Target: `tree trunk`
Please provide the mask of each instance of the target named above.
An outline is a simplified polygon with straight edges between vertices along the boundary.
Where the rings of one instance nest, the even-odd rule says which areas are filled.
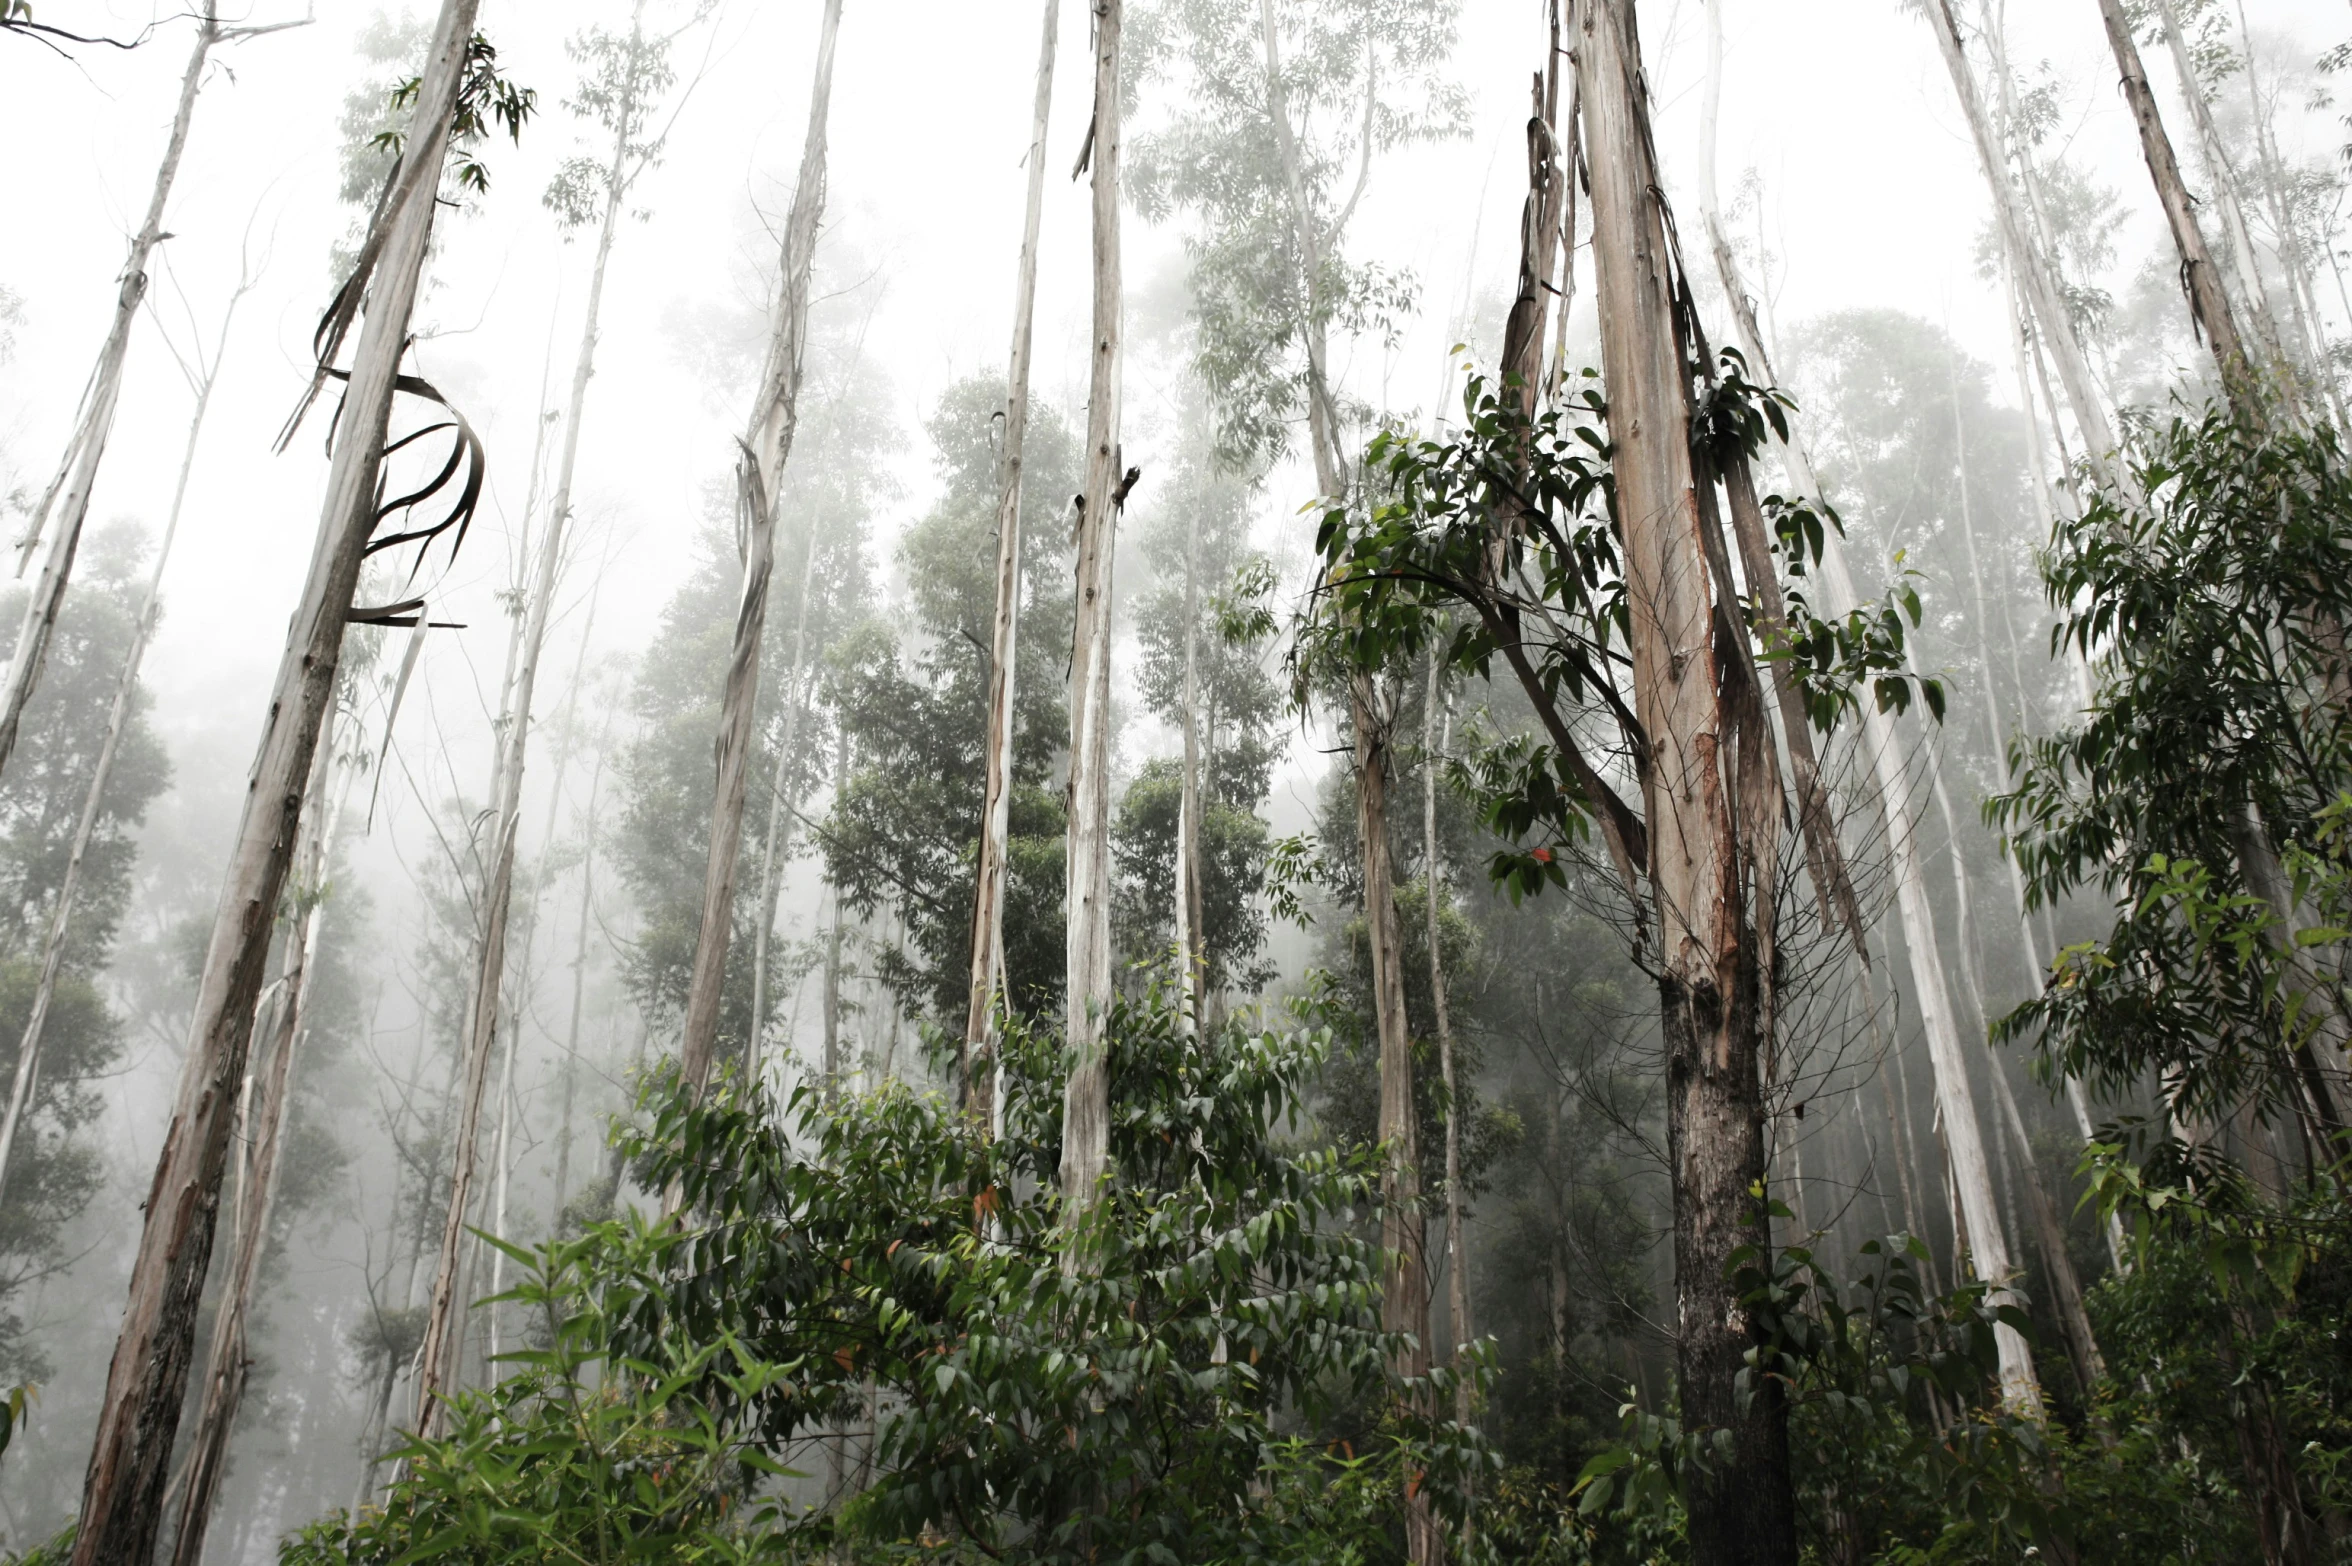
[[[161,225],[184,150],[209,53],[222,36],[215,0],[206,0],[180,89],[176,112],[144,217],[120,275],[115,310],[57,475],[28,523],[19,551],[19,575],[28,563],[54,508],[57,520],[48,553],[28,599],[4,689],[0,687],[0,772],[4,772],[17,740],[24,710],[40,677],[67,587],[118,401],[131,333],[148,285],[147,266],[155,248],[165,236]]]
[[[1466,1373],[1465,1350],[1473,1340],[1461,1182],[1459,1095],[1441,921],[1442,857],[1436,822],[1437,770],[1450,736],[1450,710],[1440,733],[1437,713],[1441,692],[1441,661],[1432,650],[1424,710],[1423,807],[1425,905],[1430,985],[1442,1080],[1446,1097],[1444,1158],[1446,1246],[1449,1268],[1449,1313],[1455,1349],[1450,1362],[1457,1375],[1454,1414],[1457,1423],[1468,1424],[1473,1412],[1472,1388]]]
[[[810,274],[826,192],[827,120],[842,0],[825,0],[804,151],[784,232],[772,342],[738,465],[745,510],[742,589],[732,651],[723,691],[710,842],[701,915],[681,1040],[682,1075],[698,1096],[707,1084],[716,1038],[732,922],[776,518],[783,475],[796,431],[808,336]]]
[[[597,765],[592,777],[584,835],[581,893],[572,968],[572,986],[567,1034],[551,1225],[560,1225],[567,1203],[584,995],[584,978],[590,925],[593,917],[597,811],[604,757],[601,742]]]
[[[2049,258],[2031,237],[2031,226],[2008,179],[2005,162],[1976,77],[1966,58],[1951,0],[1923,0],[1924,9],[1968,124],[1993,201],[1994,213],[2003,244],[2058,368],[2060,380],[2088,448],[2089,459],[2104,483],[2118,485],[2123,475],[2113,461],[2118,442],[2071,321]]]
[[[157,623],[163,577],[170,558],[202,430],[237,307],[252,285],[251,276],[242,276],[226,307],[214,353],[196,384],[196,396],[171,505],[116,686],[106,734],[93,771],[56,899],[43,949],[41,967],[20,1048],[10,1099],[0,1125],[0,1189],[3,1193],[14,1145],[37,1084],[39,1055],[46,1019],[62,969],[64,947],[84,861],[100,816],[113,765],[137,690],[145,650]]]
[[[2143,152],[2181,261],[2181,281],[2194,323],[2211,349],[2228,396],[2241,413],[2250,416],[2259,408],[2259,390],[2219,275],[2208,250],[2146,75],[2131,27],[2120,0],[2099,0],[2102,17],[2120,75],[2122,89],[2136,121]]]
[[[1112,997],[1110,942],[1109,742],[1112,580],[1117,520],[1131,479],[1122,476],[1120,437],[1122,298],[1119,187],[1122,141],[1120,87],[1123,0],[1093,0],[1095,53],[1094,120],[1088,141],[1092,163],[1093,283],[1093,349],[1089,397],[1086,486],[1077,542],[1077,603],[1071,671],[1068,842],[1066,869],[1067,1046],[1072,1064],[1065,1092],[1061,1186],[1072,1226],[1094,1206],[1108,1163],[1109,1089],[1104,1031]],[[1082,1261],[1075,1247],[1065,1254],[1065,1267],[1078,1268]]]
[[[769,965],[781,880],[780,852],[789,860],[793,801],[786,782],[797,751],[799,727],[808,697],[804,687],[810,593],[816,557],[813,514],[806,534],[790,661],[785,682],[783,723],[772,771],[768,816],[762,849],[759,912],[754,934],[752,1007],[745,1045],[744,1082],[747,1091],[759,1084],[763,1070],[762,1042],[766,1024]]]
[[[965,1102],[976,1123],[993,1133],[997,1116],[996,1007],[1003,1002],[1003,913],[1008,881],[1009,819],[1021,585],[1023,473],[1047,137],[1061,0],[1045,0],[1018,271],[999,478],[995,606],[992,632],[982,828],[978,845],[968,1011],[960,1063]]]
[[[1762,983],[1726,769],[1732,759],[1717,691],[1716,605],[1690,448],[1690,388],[1670,290],[1674,270],[1656,192],[1634,14],[1629,0],[1582,0],[1573,41],[1593,215],[1593,245],[1619,512],[1624,524],[1634,702],[1650,751],[1644,774],[1650,896],[1658,921],[1657,969],[1666,1055],[1682,1420],[1691,1431],[1724,1431],[1729,1449],[1686,1489],[1692,1556],[1699,1566],[1796,1561],[1797,1547],[1785,1410],[1774,1388],[1762,1387],[1744,1406],[1735,1388],[1756,1335],[1726,1269],[1734,1251],[1754,1242],[1765,1173],[1759,1015]]]
[[[455,1390],[460,1371],[462,1302],[458,1298],[460,1254],[476,1166],[478,1129],[501,1008],[525,766],[538,667],[560,574],[587,391],[594,372],[602,301],[610,257],[628,187],[626,161],[637,106],[632,92],[620,106],[602,224],[591,280],[553,497],[540,542],[518,662],[515,668],[493,806],[494,834],[467,1026],[462,1103],[455,1135],[451,1184],[417,1384],[417,1429],[428,1437],[442,1428],[446,1396]],[[503,1191],[506,1114],[502,1095],[497,1181]],[[508,1076],[518,1039],[508,1039]]]
[[[174,1113],[162,1143],[87,1473],[73,1566],[145,1566],[152,1554],[218,1214],[219,1187],[272,930],[322,720],[332,697],[345,625],[376,516],[378,480],[396,377],[437,200],[438,182],[478,0],[444,0],[421,85],[413,132],[369,240],[374,274],[341,412],[317,543],[277,676],[204,963]]]
[[[204,1543],[248,1379],[248,1336],[253,1292],[268,1243],[295,1059],[306,1036],[309,969],[318,947],[330,859],[349,785],[348,777],[330,809],[324,807],[334,761],[331,719],[313,768],[303,865],[295,882],[290,923],[278,987],[275,1036],[266,1066],[254,1074],[261,1092],[244,1119],[246,1148],[241,1162],[231,1269],[216,1309],[202,1404],[184,1468],[171,1566],[201,1566]]]
[[[1200,1027],[1206,975],[1200,773],[1202,762],[1197,711],[1198,704],[1199,528],[1197,516],[1192,520],[1185,564],[1184,643],[1180,697],[1182,741],[1175,884],[1175,923],[1184,1029],[1191,1031]]]

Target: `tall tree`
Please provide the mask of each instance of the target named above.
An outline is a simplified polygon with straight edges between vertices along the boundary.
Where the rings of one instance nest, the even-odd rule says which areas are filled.
[[[993,1128],[996,1098],[993,1051],[998,1007],[1005,1005],[1004,908],[1009,868],[1012,774],[1022,566],[1022,507],[1025,451],[1030,399],[1030,370],[1047,139],[1060,0],[1044,0],[1009,368],[1005,394],[996,531],[996,596],[990,644],[988,728],[983,758],[984,789],[971,940],[969,997],[961,1053],[962,1092],[977,1121]]]
[[[462,1097],[451,1151],[452,1173],[417,1385],[417,1430],[430,1434],[444,1422],[444,1399],[455,1387],[461,1343],[460,1259],[477,1161],[478,1127],[501,1015],[526,762],[538,671],[564,561],[582,426],[596,358],[609,262],[630,190],[660,152],[661,140],[644,128],[653,100],[675,79],[666,59],[671,37],[645,34],[645,0],[635,0],[626,39],[594,29],[572,42],[571,51],[591,72],[573,101],[575,111],[598,120],[612,135],[611,151],[601,167],[567,163],[547,199],[568,228],[599,214],[598,236],[553,486],[504,690],[497,767],[488,820],[489,852],[479,914],[462,1065]],[[511,1068],[519,1040],[509,1036],[506,1056]]]
[[[529,101],[498,83],[473,26],[478,0],[444,0],[417,96],[417,117],[357,265],[319,329],[316,395],[357,317],[364,317],[341,408],[316,547],[273,689],[198,988],[189,1047],[171,1121],[161,1148],[87,1473],[74,1566],[145,1565],[153,1551],[217,1221],[220,1187],[264,969],[321,724],[329,704],[364,556],[405,535],[378,538],[380,482],[394,392],[408,380],[399,369],[454,127],[470,98],[474,125],[499,112],[518,134]],[[449,524],[470,510],[482,480],[480,448],[459,420],[460,451],[447,476],[466,469]]]
[[[713,1062],[728,949],[733,931],[735,892],[777,517],[785,469],[800,419],[800,396],[808,343],[809,281],[826,194],[827,121],[842,0],[825,0],[804,149],[783,237],[771,340],[738,463],[738,487],[742,521],[742,585],[732,650],[723,688],[709,851],[693,967],[686,995],[680,1054],[682,1072],[698,1091],[706,1084]]]
[[[1120,170],[1123,137],[1121,55],[1124,0],[1092,0],[1094,57],[1093,114],[1086,145],[1091,166],[1093,289],[1085,484],[1077,524],[1077,589],[1070,672],[1069,804],[1066,861],[1066,1046],[1071,1064],[1065,1091],[1061,1185],[1073,1228],[1096,1203],[1107,1168],[1110,1116],[1106,1031],[1112,997],[1110,764],[1112,583],[1118,517],[1137,474],[1123,466],[1120,432],[1123,313],[1120,228]],[[1071,1247],[1066,1266],[1083,1266],[1078,1246]]]

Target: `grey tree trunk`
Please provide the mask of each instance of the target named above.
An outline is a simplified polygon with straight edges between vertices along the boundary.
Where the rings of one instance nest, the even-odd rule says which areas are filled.
[[[1770,1387],[1743,1401],[1736,1389],[1755,1337],[1727,1271],[1732,1251],[1753,1242],[1754,1196],[1766,1177],[1760,1066],[1762,964],[1748,911],[1716,654],[1716,602],[1690,445],[1691,395],[1670,290],[1674,269],[1663,231],[1633,8],[1628,0],[1581,0],[1572,38],[1592,206],[1594,263],[1632,619],[1629,640],[1636,711],[1652,752],[1644,776],[1648,887],[1657,922],[1657,968],[1666,1054],[1681,1416],[1687,1429],[1723,1431],[1728,1446],[1706,1474],[1686,1487],[1692,1557],[1699,1564],[1796,1561],[1797,1541],[1785,1409]]]
[[[977,1123],[993,1131],[996,1118],[995,1018],[1003,984],[1003,915],[1008,873],[1010,794],[1021,582],[1023,471],[1046,152],[1060,0],[1045,0],[1033,117],[999,475],[995,605],[992,631],[982,828],[978,849],[968,1008],[960,1065],[967,1109]]]
[[[2260,392],[2221,279],[2208,250],[2153,93],[2150,89],[2131,26],[2120,0],[2099,0],[2103,22],[2138,130],[2144,156],[2181,261],[2181,282],[2195,323],[2212,352],[2229,398],[2242,414],[2253,415],[2259,408]]]
[[[144,654],[157,622],[163,578],[172,551],[199,442],[235,312],[253,280],[242,276],[226,307],[212,357],[205,362],[195,384],[196,397],[170,508],[111,705],[107,732],[95,764],[43,946],[41,967],[20,1048],[9,1101],[0,1123],[0,1194],[4,1194],[13,1148],[36,1087],[42,1036],[62,967],[64,948],[85,857],[95,832],[118,748],[137,690]]]
[[[581,1028],[584,1008],[584,976],[594,904],[594,870],[598,807],[604,758],[602,743],[592,777],[584,833],[581,892],[574,950],[571,964],[572,978],[569,1019],[567,1027],[552,1220],[560,1224],[568,1199]]]
[[[163,1139],[86,1477],[73,1566],[146,1566],[153,1551],[217,1220],[220,1182],[279,898],[288,870],[319,730],[333,693],[346,622],[376,515],[377,484],[396,379],[437,202],[439,178],[478,0],[444,0],[421,81],[415,127],[364,252],[374,264],[363,325],[343,404],[314,556],[277,676],[199,983],[188,1050],[171,1122]]]
[[[2113,459],[2118,445],[2114,429],[2074,330],[2050,259],[2034,239],[2034,227],[2007,175],[2005,159],[1972,67],[1967,60],[1951,0],[1923,0],[1923,7],[1965,116],[1992,198],[1997,227],[2017,277],[2057,368],[2071,409],[2089,449],[2087,456],[2105,484],[2116,485],[2122,476]]]
[[[119,281],[115,310],[57,475],[28,523],[19,551],[18,575],[22,575],[54,510],[55,527],[47,554],[27,602],[5,684],[0,690],[0,773],[12,755],[25,707],[40,677],[68,585],[119,396],[131,333],[148,285],[147,267],[155,248],[165,236],[161,225],[184,151],[209,52],[223,36],[215,0],[206,0],[180,88],[176,112],[143,221],[135,234]]]
[[[1206,967],[1200,780],[1202,762],[1198,718],[1199,529],[1197,516],[1193,521],[1186,555],[1184,651],[1180,697],[1182,744],[1175,878],[1175,928],[1184,1029],[1195,1032],[1202,1022]]]
[[[1113,570],[1117,523],[1131,479],[1123,475],[1120,436],[1123,306],[1119,199],[1122,140],[1120,85],[1123,0],[1091,0],[1094,19],[1094,119],[1089,139],[1092,168],[1093,317],[1084,508],[1078,523],[1076,608],[1069,706],[1071,723],[1066,898],[1067,1047],[1072,1064],[1065,1090],[1061,1182],[1068,1222],[1075,1228],[1096,1203],[1108,1163],[1109,1104],[1105,1030],[1111,1003],[1109,737]],[[1076,1245],[1064,1253],[1066,1269],[1087,1265]]]
[[[699,932],[689,985],[681,1045],[682,1075],[698,1096],[707,1085],[715,1046],[734,906],[776,519],[783,475],[797,428],[808,337],[810,273],[826,194],[827,123],[842,0],[825,0],[803,157],[785,227],[771,344],[738,465],[744,508],[743,582],[732,650],[723,690],[710,841]]]
[[[1450,741],[1451,713],[1446,714],[1441,733],[1438,716],[1441,692],[1440,659],[1432,651],[1424,706],[1423,815],[1426,927],[1431,995],[1446,1105],[1444,1124],[1445,1217],[1451,1335],[1455,1345],[1451,1366],[1457,1374],[1454,1415],[1458,1423],[1468,1424],[1472,1415],[1472,1385],[1466,1373],[1465,1350],[1474,1340],[1461,1190],[1461,1132],[1453,1031],[1442,935],[1441,902],[1443,896],[1442,859],[1436,819],[1438,762]]]

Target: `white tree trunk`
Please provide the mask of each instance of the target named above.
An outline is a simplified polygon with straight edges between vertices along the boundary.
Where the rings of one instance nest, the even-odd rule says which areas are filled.
[[[776,519],[783,477],[797,427],[808,336],[810,274],[826,192],[827,124],[842,0],[825,0],[803,155],[783,238],[770,348],[738,465],[746,506],[742,589],[732,651],[723,689],[710,841],[702,908],[681,1039],[681,1074],[698,1096],[706,1085],[712,1066],[732,923]]]
[[[1076,607],[1069,701],[1071,731],[1066,869],[1066,1042],[1072,1064],[1065,1090],[1061,1186],[1072,1227],[1095,1205],[1108,1163],[1109,1096],[1105,1033],[1113,990],[1110,944],[1110,677],[1116,524],[1126,495],[1120,440],[1123,305],[1119,200],[1122,142],[1120,76],[1123,0],[1091,0],[1094,18],[1094,119],[1089,141],[1092,168],[1093,318],[1084,508],[1078,525]],[[1065,1267],[1081,1267],[1078,1247],[1065,1254]]]
[[[1449,1283],[1448,1308],[1455,1349],[1450,1363],[1457,1375],[1454,1415],[1458,1423],[1468,1424],[1472,1414],[1472,1385],[1465,1361],[1465,1348],[1474,1341],[1461,1191],[1461,1129],[1453,1031],[1442,941],[1442,906],[1445,896],[1436,814],[1438,767],[1450,740],[1451,714],[1449,709],[1440,730],[1441,665],[1433,649],[1425,695],[1423,737],[1423,813],[1426,934],[1432,1003],[1446,1104],[1444,1128],[1445,1225]]]
[[[1009,819],[1021,582],[1023,474],[1047,137],[1061,0],[1045,0],[1028,162],[1028,173],[1007,384],[997,519],[996,594],[991,646],[988,729],[985,742],[982,828],[978,847],[969,995],[961,1065],[966,1103],[977,1122],[994,1130],[998,1092],[994,1054],[996,1010],[1003,987],[1003,913],[1008,881]]]
[[[174,1114],[163,1140],[85,1482],[73,1566],[146,1561],[152,1552],[186,1381],[238,1088],[244,1076],[262,974],[322,720],[331,700],[346,623],[375,515],[378,480],[395,382],[437,201],[439,178],[478,0],[444,0],[420,88],[415,127],[372,234],[374,273],[337,432],[317,542],[275,684],[205,959]]]
[[[20,546],[18,572],[21,576],[54,509],[55,523],[49,550],[28,599],[5,686],[0,688],[0,773],[12,755],[26,705],[40,677],[67,587],[118,401],[131,333],[148,285],[147,266],[155,248],[165,236],[161,225],[184,150],[209,53],[222,36],[215,0],[206,0],[180,89],[176,112],[143,221],[133,238],[118,284],[116,307],[58,473],[29,522]]]

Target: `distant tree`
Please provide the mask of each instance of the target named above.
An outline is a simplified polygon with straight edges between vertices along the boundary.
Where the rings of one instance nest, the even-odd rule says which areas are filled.
[[[98,987],[132,894],[138,848],[132,836],[169,778],[169,765],[147,715],[152,699],[140,691],[117,755],[97,831],[87,852],[28,1116],[8,1172],[8,1201],[0,1206],[0,1381],[47,1375],[46,1363],[11,1304],[23,1286],[61,1264],[63,1230],[96,1193],[104,1160],[83,1135],[102,1106],[93,1085],[121,1055],[123,1026]],[[141,595],[139,534],[120,525],[92,535],[81,592],[69,600],[51,647],[48,676],[28,708],[26,734],[0,790],[0,1080],[12,1080],[54,900],[84,803]],[[24,600],[19,588],[0,604],[0,616]]]
[[[880,954],[878,971],[903,1006],[961,1034],[965,1019],[975,863],[983,800],[981,761],[988,717],[988,661],[995,606],[993,533],[999,494],[993,429],[1004,391],[993,378],[973,378],[949,388],[928,424],[945,493],[933,509],[910,527],[899,549],[909,603],[906,629],[874,619],[833,653],[825,677],[835,717],[846,732],[850,765],[820,836],[830,878],[854,911],[892,909],[904,923],[906,944]],[[1067,739],[1065,682],[1043,678],[1020,681],[1015,692],[1008,897],[1005,913],[1006,982],[1014,1011],[1041,1017],[1062,996],[1062,800],[1049,781]],[[1078,444],[1071,430],[1049,407],[1033,404],[1025,443],[1023,509],[1025,602],[1019,622],[1019,665],[1049,671],[1068,663],[1071,626],[1067,516],[1080,476]]]

